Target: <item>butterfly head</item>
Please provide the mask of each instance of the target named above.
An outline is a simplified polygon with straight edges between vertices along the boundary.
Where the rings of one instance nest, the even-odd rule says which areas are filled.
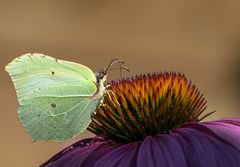
[[[116,69],[120,70],[120,74],[122,79],[122,69],[129,71],[130,71],[127,67],[123,66],[124,62],[123,60],[116,59],[112,59],[108,65],[108,66],[99,71],[96,75],[96,77],[98,85],[101,83],[105,82],[106,80],[106,78],[108,71],[112,70],[116,70]],[[113,65],[118,63],[119,65],[119,67],[115,68],[109,68]]]
[[[99,71],[96,75],[96,76],[97,83],[101,82],[99,81],[104,82],[106,80],[107,72],[107,70],[105,69],[103,69]]]

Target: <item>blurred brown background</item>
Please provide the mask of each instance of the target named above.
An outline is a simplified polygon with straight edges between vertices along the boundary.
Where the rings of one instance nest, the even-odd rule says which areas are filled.
[[[38,165],[69,143],[39,142],[32,143],[30,138],[22,127],[17,119],[16,113],[18,105],[14,89],[11,80],[4,70],[4,66],[16,57],[29,52],[37,52],[44,53],[57,58],[77,62],[85,65],[96,71],[102,68],[113,58],[119,58],[124,59],[127,65],[132,71],[123,75],[128,76],[142,73],[162,71],[175,71],[184,72],[188,78],[192,80],[205,95],[208,102],[207,111],[218,111],[207,119],[214,119],[240,116],[239,92],[240,80],[240,1],[232,0],[199,0],[145,1],[135,1],[91,0],[45,1],[4,1],[0,0],[0,98],[1,113],[0,122],[1,133],[0,166],[18,166],[29,167]],[[108,80],[119,78],[119,73],[111,72]],[[90,133],[83,133],[79,138],[91,135]]]

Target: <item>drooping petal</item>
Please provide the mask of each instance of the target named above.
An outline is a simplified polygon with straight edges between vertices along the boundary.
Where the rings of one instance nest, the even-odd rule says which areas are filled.
[[[176,163],[179,167],[183,167],[187,166],[187,163],[186,158],[180,144],[173,135],[168,135],[164,134],[162,135],[158,135],[154,138],[156,138],[158,142],[161,146],[163,152],[161,153],[165,155],[164,157],[168,165],[168,167],[175,167],[176,165]]]
[[[44,163],[40,165],[40,167],[44,167],[49,165],[58,160],[62,158],[61,157],[65,156],[66,155],[72,151],[76,148],[81,148],[87,146],[88,146],[92,139],[93,138],[88,138],[78,141],[75,143],[67,147],[61,151],[56,154],[47,161]]]
[[[100,159],[98,160],[94,166],[95,167],[131,167],[135,167],[136,165],[136,160],[139,147],[136,141],[135,143],[131,143],[119,146],[119,147],[112,151],[108,153]]]
[[[80,148],[76,148],[70,152],[69,152],[61,157],[56,161],[51,164],[51,167],[67,167],[67,166],[71,167],[78,166],[82,165],[82,164],[87,158],[91,153],[95,151],[103,145],[103,143],[97,143],[86,147]]]
[[[94,166],[98,160],[102,158],[106,153],[107,155],[107,153],[112,151],[114,147],[113,146],[106,143],[100,147],[89,154],[81,165],[83,167],[85,167]]]
[[[106,136],[101,135],[94,138],[89,138],[87,141],[86,139],[79,141],[68,147],[54,156],[49,160],[41,166],[60,167],[72,167],[79,166],[84,167],[93,166],[96,162],[98,160],[113,149],[115,144],[112,141],[105,138]]]
[[[204,136],[198,135],[196,134],[200,132],[190,128],[182,128],[176,130],[174,135],[173,135],[179,143],[180,144],[183,151],[184,156],[187,162],[187,166],[202,167],[214,167],[216,166],[215,153],[213,149],[208,147],[210,145],[210,141],[207,140]]]
[[[138,156],[137,162],[137,166],[139,167],[143,167],[147,166],[152,167],[158,166],[169,167],[175,167],[176,165],[179,167],[185,167],[187,166],[185,158],[183,154],[183,151],[180,146],[178,142],[170,135],[158,135],[154,137],[150,137],[150,136],[145,139],[141,145]]]
[[[147,137],[146,137],[140,147],[137,159],[137,166],[140,167],[153,167],[157,165],[155,164],[158,164],[162,166],[166,166],[167,165],[166,161],[164,157],[165,156],[159,144],[155,138],[150,136],[149,136]]]
[[[225,119],[223,120],[207,122],[202,123],[202,125],[206,126],[208,128],[214,133],[221,138],[232,145],[240,151],[240,119]]]
[[[240,163],[240,151],[235,147],[229,143],[224,140],[224,136],[222,136],[222,138],[218,136],[209,129],[199,123],[192,123],[185,126],[187,127],[177,129],[174,133],[178,133],[184,140],[180,138],[177,140],[182,143],[186,158],[187,157],[192,157],[192,159],[188,158],[190,166],[191,166],[191,164],[197,167],[199,166],[202,167],[202,166],[207,167],[207,166],[212,167],[216,166],[217,167],[238,167]],[[190,147],[186,145],[190,145],[192,147]],[[234,142],[240,142],[238,141],[240,140],[236,141]]]

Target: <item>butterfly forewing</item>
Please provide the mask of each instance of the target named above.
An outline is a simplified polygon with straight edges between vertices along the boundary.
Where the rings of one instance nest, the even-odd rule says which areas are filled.
[[[75,136],[86,129],[91,120],[91,115],[95,110],[100,100],[92,97],[97,91],[96,78],[93,72],[89,68],[79,64],[56,59],[51,57],[40,54],[27,54],[12,61],[6,68],[12,78],[17,94],[20,106],[18,112],[18,116],[23,125],[31,135],[33,140],[50,140],[63,141],[71,138]]]

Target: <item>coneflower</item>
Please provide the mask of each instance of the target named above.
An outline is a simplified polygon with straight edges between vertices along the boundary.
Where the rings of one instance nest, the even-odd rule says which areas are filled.
[[[118,167],[211,167],[240,167],[240,119],[227,119],[215,121],[199,122],[213,112],[202,114],[206,107],[206,101],[200,92],[183,74],[177,73],[169,73],[165,72],[138,76],[111,82],[108,95],[103,99],[104,103],[97,110],[92,122],[87,129],[97,136],[79,141],[63,150],[42,165],[52,167],[64,166],[69,167]]]

